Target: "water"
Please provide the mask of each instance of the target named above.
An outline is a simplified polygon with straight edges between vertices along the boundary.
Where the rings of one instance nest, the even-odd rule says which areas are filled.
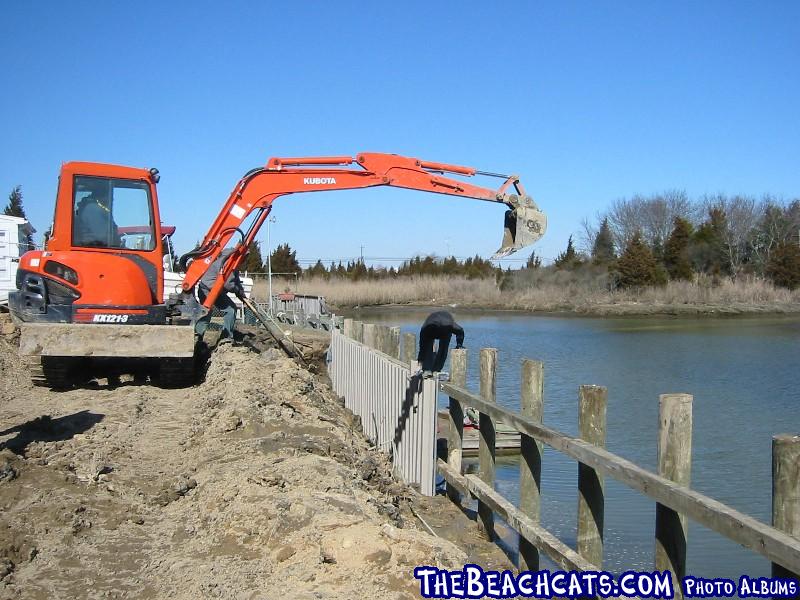
[[[692,488],[769,524],[771,517],[771,437],[777,433],[800,433],[800,394],[797,380],[800,363],[800,318],[675,319],[671,318],[577,318],[453,310],[454,315],[466,332],[465,345],[468,349],[468,388],[478,390],[478,350],[486,346],[499,350],[497,389],[498,404],[519,411],[520,362],[524,357],[542,360],[545,366],[544,424],[577,436],[577,392],[579,384],[596,384],[608,387],[607,449],[650,470],[655,470],[659,393],[685,392],[694,395]],[[652,569],[655,503],[606,477],[604,566],[617,573],[630,568]],[[706,577],[770,576],[769,561],[690,521],[686,573]],[[575,547],[577,503],[577,463],[545,447],[542,481],[542,523],[569,545]],[[370,322],[400,325],[403,331],[417,332],[429,310],[364,310],[355,317]],[[496,489],[516,503],[519,496],[519,457],[498,458]]]

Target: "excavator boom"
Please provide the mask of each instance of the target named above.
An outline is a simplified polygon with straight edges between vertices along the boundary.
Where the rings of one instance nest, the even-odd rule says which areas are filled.
[[[503,241],[494,258],[504,257],[540,239],[546,230],[546,217],[526,193],[517,176],[485,172],[469,167],[428,161],[391,154],[364,152],[355,156],[271,158],[265,167],[252,170],[239,181],[198,248],[181,258],[185,265],[191,258],[183,284],[184,292],[190,292],[237,232],[241,237],[220,272],[218,278],[202,304],[209,309],[221,291],[226,279],[238,266],[278,197],[294,193],[367,188],[378,186],[390,186],[506,204]],[[501,178],[504,182],[496,189],[474,185],[449,175],[469,177],[478,175]],[[240,227],[255,213],[246,232]]]

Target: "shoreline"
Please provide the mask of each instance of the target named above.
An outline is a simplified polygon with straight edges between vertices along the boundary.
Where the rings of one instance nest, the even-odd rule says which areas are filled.
[[[632,303],[597,305],[585,307],[572,307],[560,309],[539,309],[511,308],[489,304],[485,305],[430,302],[390,303],[343,306],[336,306],[336,312],[347,314],[354,312],[367,311],[383,312],[389,310],[397,312],[436,308],[443,309],[455,309],[462,312],[495,312],[537,316],[588,318],[642,317],[711,318],[767,317],[787,317],[800,316],[800,303],[776,304],[752,304],[736,303],[728,305],[716,304],[668,304]]]

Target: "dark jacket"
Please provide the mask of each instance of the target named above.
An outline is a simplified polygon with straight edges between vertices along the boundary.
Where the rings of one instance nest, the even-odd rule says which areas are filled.
[[[462,327],[456,323],[451,314],[446,311],[437,311],[430,314],[426,319],[421,329],[421,338],[428,339],[440,339],[445,338],[449,339],[451,335],[456,334],[456,346],[462,346],[464,339],[464,331]]]

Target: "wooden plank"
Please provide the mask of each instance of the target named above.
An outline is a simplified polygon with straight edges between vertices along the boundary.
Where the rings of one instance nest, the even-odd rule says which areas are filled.
[[[344,318],[343,324],[342,333],[349,338],[353,338],[353,326],[354,320],[351,318]]]
[[[479,478],[473,475],[462,475],[456,472],[443,461],[439,460],[437,464],[439,472],[447,481],[460,489],[464,494],[469,493],[490,508],[499,515],[514,529],[539,548],[562,569],[583,571],[590,570],[598,570],[596,566],[592,564],[562,542],[554,535],[537,523]]]
[[[490,415],[481,411],[479,418],[479,431],[480,435],[479,448],[479,471],[481,479],[490,487],[494,487],[496,463],[495,444],[496,435],[494,422]],[[496,400],[496,380],[497,350],[492,348],[483,348],[480,352],[480,394],[486,403],[494,404]],[[484,534],[490,541],[495,539],[494,517],[491,507],[479,499],[478,506],[479,523]]]
[[[520,445],[520,510],[537,526],[540,520],[541,500],[541,475],[543,446],[532,437],[521,434]],[[522,362],[521,387],[521,414],[541,424],[543,417],[543,362],[526,359]],[[520,535],[519,542],[519,570],[539,571],[539,552],[534,543]]]
[[[577,550],[581,555],[594,564],[602,567],[603,553],[604,502],[604,478],[602,473],[583,463],[578,463],[578,505]],[[579,432],[583,440],[598,447],[605,447],[607,402],[607,388],[590,385],[582,385],[579,389]]]
[[[773,483],[772,504],[772,518],[773,526],[795,537],[800,539],[800,435],[783,434],[772,437],[772,479]],[[800,569],[789,570],[778,564],[772,563],[772,577],[794,578],[800,580]]]
[[[456,473],[461,473],[463,452],[463,425],[464,415],[462,405],[455,399],[450,397],[448,415],[447,456],[447,463]],[[451,382],[460,387],[466,387],[467,349],[453,349],[450,355]],[[447,489],[447,495],[455,504],[460,502],[458,490],[448,484]]]
[[[660,396],[659,407],[658,474],[686,488],[690,486],[692,426],[692,396],[687,394],[665,394]],[[671,572],[676,600],[683,598],[681,582],[686,573],[686,549],[688,529],[688,521],[686,517],[660,502],[656,504],[655,546],[655,568],[660,571],[667,570]]]
[[[464,389],[446,383],[441,386],[444,393],[497,419],[579,461],[679,512],[684,513],[695,521],[795,572],[800,571],[800,540],[727,506],[720,502],[648,471],[629,461],[579,439],[567,435],[486,401]]]

